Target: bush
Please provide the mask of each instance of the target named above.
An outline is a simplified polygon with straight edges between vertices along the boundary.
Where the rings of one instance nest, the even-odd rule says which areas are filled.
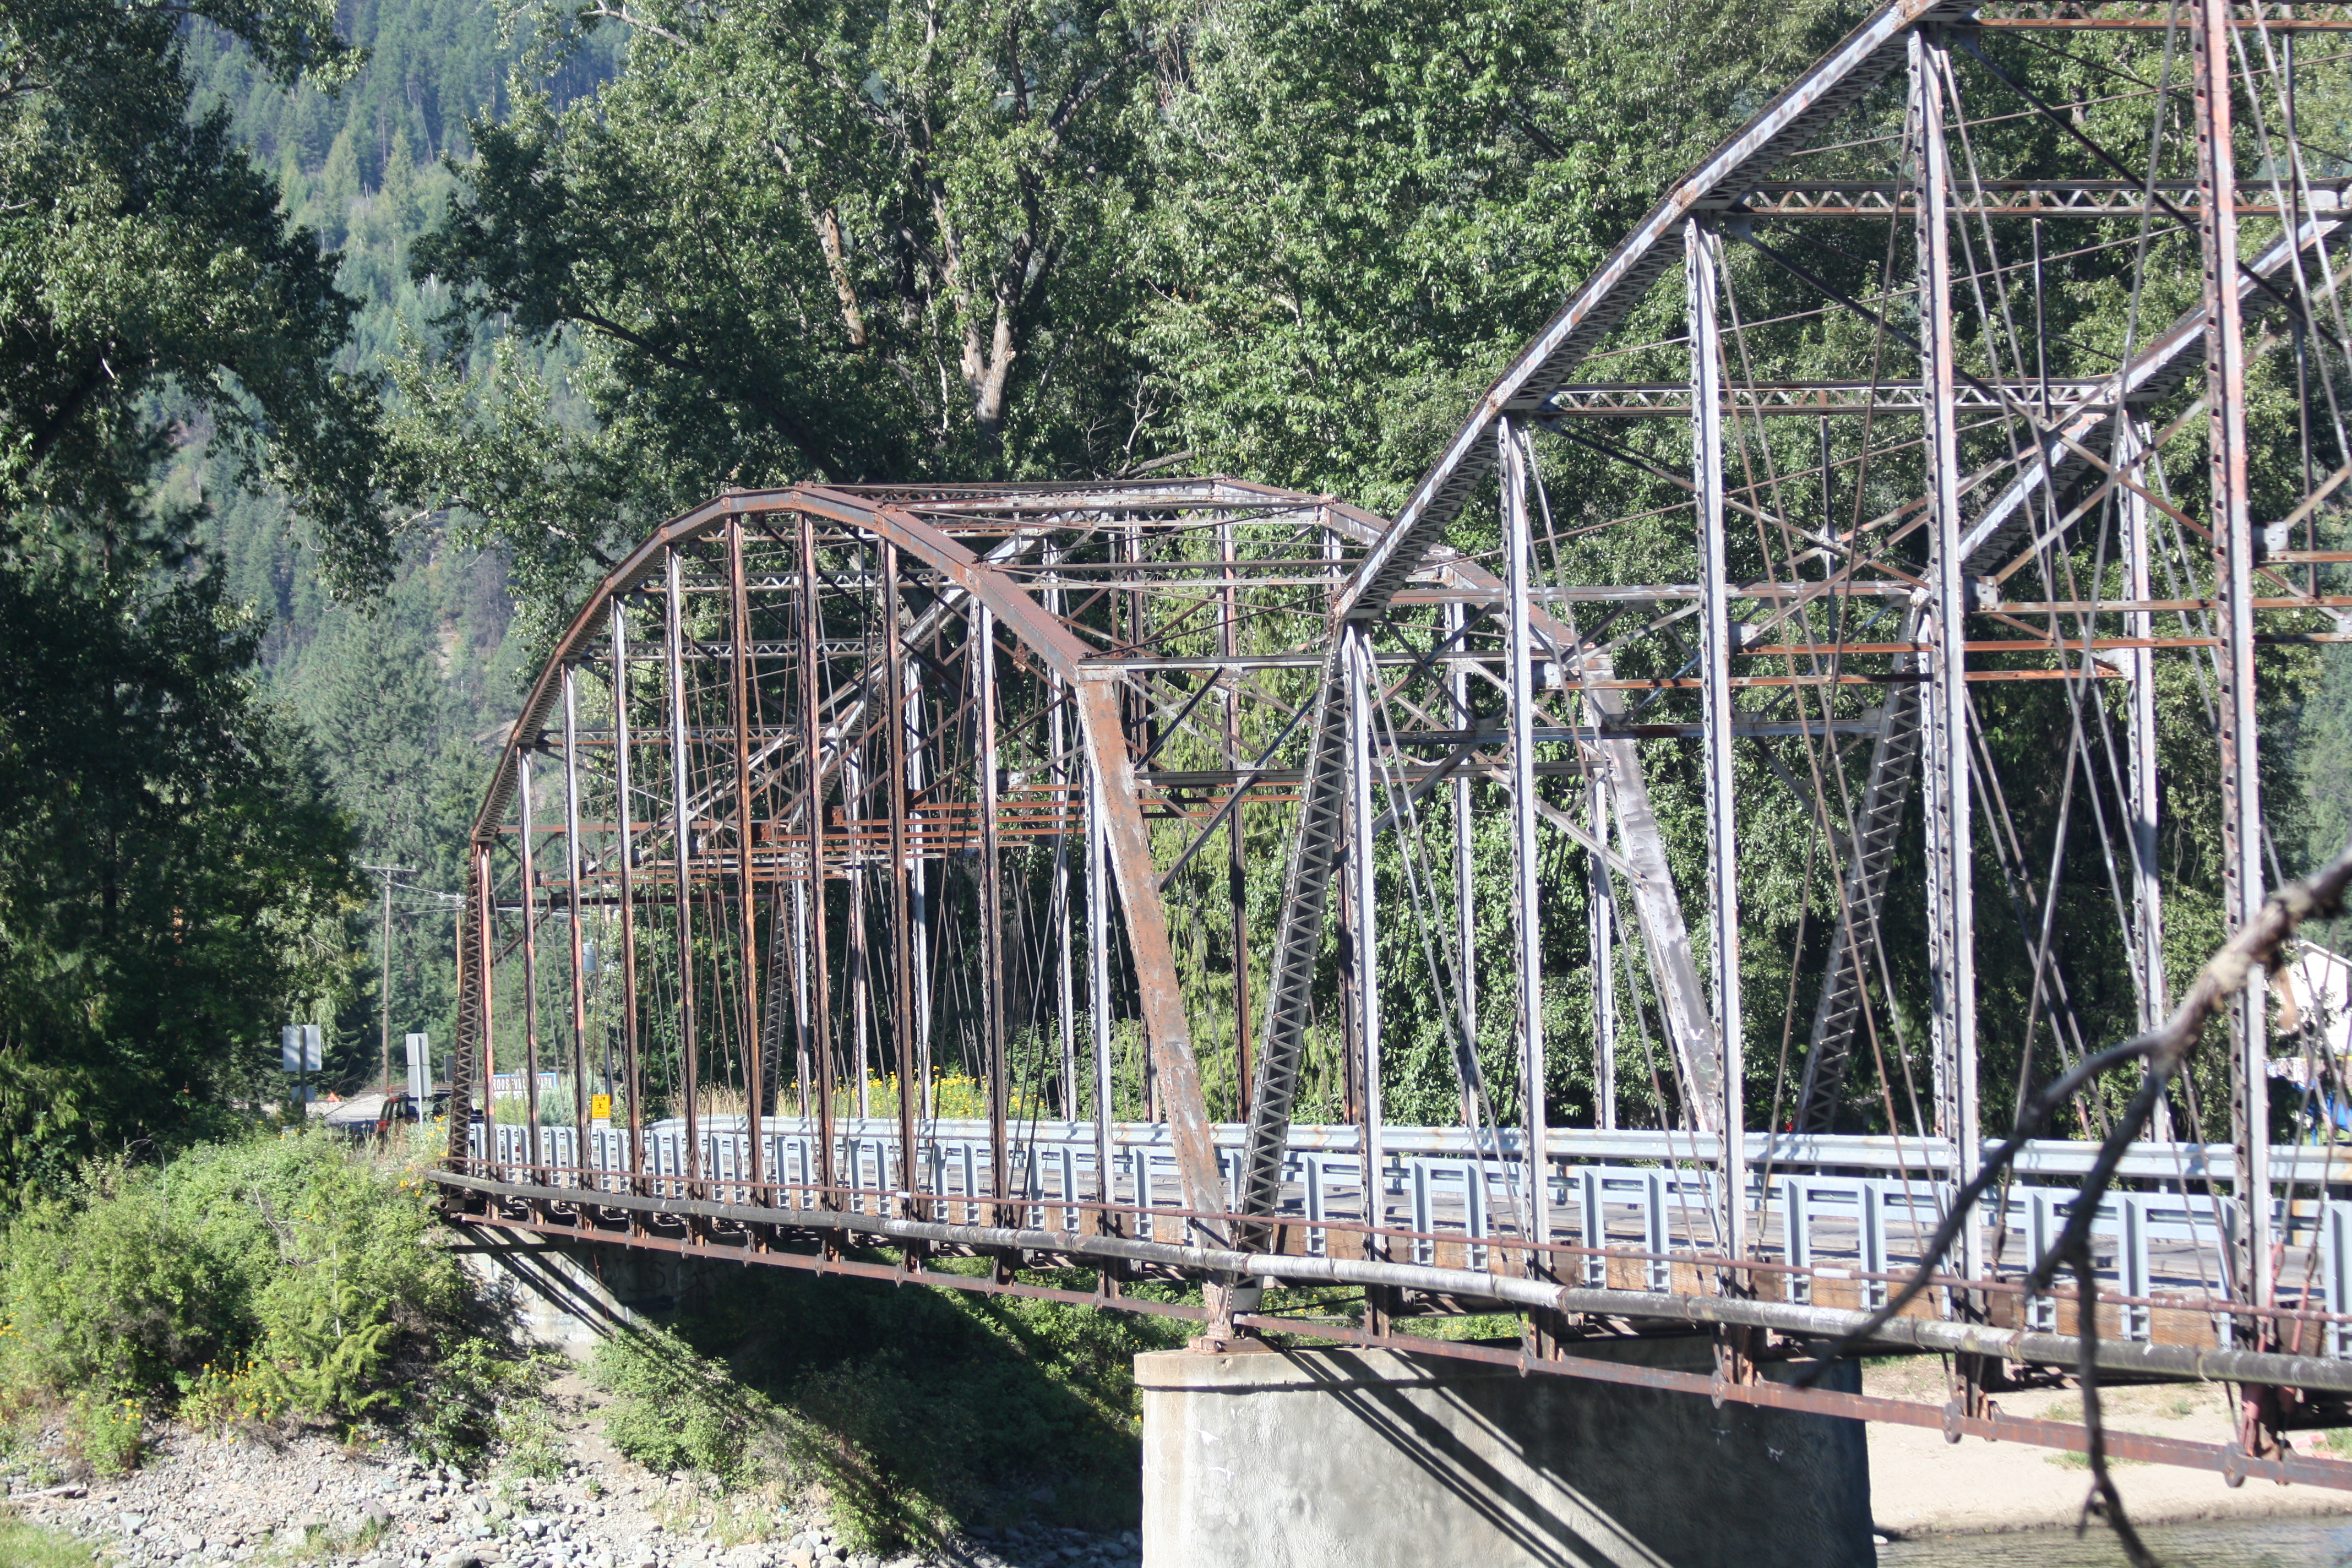
[[[543,1468],[534,1449],[535,1425],[546,1421],[544,1388],[561,1357],[523,1352],[505,1337],[476,1332],[450,1333],[436,1342],[432,1355],[409,1385],[403,1413],[404,1430],[411,1446],[431,1462],[470,1464],[491,1449],[523,1450],[521,1468],[528,1474]]]
[[[603,1419],[606,1438],[619,1451],[656,1472],[699,1471],[727,1489],[757,1483],[768,1467],[774,1437],[782,1435],[777,1412],[760,1394],[736,1382],[725,1363],[698,1354],[677,1335],[657,1328],[641,1327],[613,1336],[599,1346],[589,1369],[592,1381],[615,1396]]]
[[[58,1197],[30,1201],[0,1235],[0,1405],[12,1398],[76,1399],[76,1413],[135,1400],[203,1425],[299,1417],[322,1422],[414,1416],[444,1457],[471,1456],[494,1438],[496,1405],[522,1382],[499,1368],[526,1361],[486,1317],[457,1260],[426,1241],[436,1226],[426,1184],[409,1167],[309,1131],[199,1148],[161,1167],[92,1164]],[[89,1452],[124,1453],[120,1441],[89,1426]],[[469,1360],[447,1365],[459,1346]]]
[[[109,1478],[126,1474],[136,1467],[142,1450],[143,1421],[136,1403],[85,1391],[75,1397],[68,1408],[66,1427],[69,1453],[85,1462],[95,1476]]]

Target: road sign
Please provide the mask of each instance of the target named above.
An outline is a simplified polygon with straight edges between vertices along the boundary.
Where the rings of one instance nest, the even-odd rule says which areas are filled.
[[[313,1024],[289,1024],[281,1028],[281,1070],[291,1075],[320,1071],[322,1066],[322,1033],[320,1026]]]
[[[612,1116],[612,1096],[607,1093],[597,1093],[591,1096],[591,1121],[609,1123]]]
[[[408,1068],[407,1072],[408,1090],[412,1098],[420,1105],[428,1100],[433,1092],[430,1055],[429,1035],[423,1033],[412,1033],[405,1037]]]

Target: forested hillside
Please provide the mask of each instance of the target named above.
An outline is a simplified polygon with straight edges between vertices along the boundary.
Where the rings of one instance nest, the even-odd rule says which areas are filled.
[[[336,799],[352,816],[362,865],[409,868],[394,876],[391,1026],[395,1037],[418,1029],[445,1043],[453,1019],[454,954],[445,890],[457,887],[457,845],[478,802],[482,770],[513,710],[524,650],[506,638],[511,611],[503,552],[468,543],[467,520],[430,508],[402,528],[390,583],[382,595],[346,604],[331,593],[299,514],[272,489],[241,484],[194,420],[162,489],[168,500],[205,504],[194,537],[232,595],[264,617],[260,666],[266,689],[310,731]],[[493,7],[450,0],[387,0],[340,8],[346,38],[368,57],[351,82],[331,94],[310,79],[281,85],[227,32],[200,25],[188,34],[189,65],[200,104],[225,107],[232,132],[278,182],[289,216],[341,255],[337,284],[361,303],[338,365],[359,376],[380,377],[434,333],[449,292],[412,277],[412,247],[444,215],[455,180],[448,165],[472,157],[468,121],[507,114],[510,76],[527,52]],[[347,982],[318,1004],[331,1026],[331,1075],[343,1084],[373,1081],[383,1020],[381,897],[366,900],[350,920],[352,966]],[[618,36],[535,79],[561,102],[611,75]],[[561,343],[524,343],[518,350],[534,373],[562,384],[568,358]]]

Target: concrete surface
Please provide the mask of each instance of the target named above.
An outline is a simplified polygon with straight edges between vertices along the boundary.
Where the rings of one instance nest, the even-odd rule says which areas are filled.
[[[1497,1568],[1554,1563],[1584,1568],[1870,1568],[1874,1562],[1866,1443],[1859,1422],[1710,1401],[1703,1397],[1381,1351],[1337,1349],[1213,1355],[1171,1351],[1136,1358],[1144,1410],[1145,1568]],[[1693,1372],[1711,1366],[1708,1341],[1695,1338],[1610,1342],[1594,1352]],[[1824,1384],[1857,1391],[1859,1369],[1846,1364]]]

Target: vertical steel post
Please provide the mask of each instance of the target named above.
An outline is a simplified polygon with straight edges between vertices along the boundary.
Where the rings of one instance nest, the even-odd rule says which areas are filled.
[[[1354,931],[1362,1093],[1360,1112],[1368,1223],[1384,1226],[1385,1195],[1376,872],[1372,798],[1372,688],[1378,678],[1368,628],[1351,626],[1344,633],[1349,639],[1348,704],[1349,779],[1350,796],[1349,867]]]
[[[1519,431],[1513,420],[1497,421],[1507,614],[1514,891],[1517,1027],[1522,1100],[1523,1151],[1528,1231],[1538,1247],[1549,1242],[1546,1050],[1542,1014],[1540,900],[1534,742],[1536,708],[1533,632],[1530,609],[1534,559],[1527,493],[1528,477]],[[1531,1249],[1526,1263],[1531,1276],[1549,1269],[1547,1256]]]
[[[1115,1099],[1113,1076],[1108,902],[1112,881],[1108,863],[1108,828],[1102,807],[1103,783],[1100,771],[1090,764],[1087,770],[1086,834],[1087,966],[1091,1039],[1094,1061],[1094,1129],[1096,1144],[1098,1201],[1107,1205],[1116,1200],[1112,1164]]]
[[[809,884],[805,874],[793,883],[792,945],[789,950],[795,1011],[796,1040],[796,1081],[798,1088],[799,1115],[804,1120],[814,1113],[810,1092],[814,1078],[811,1049],[813,1021],[808,984],[809,922]]]
[[[1954,1184],[1971,1181],[1980,1163],[1974,980],[1971,789],[1967,724],[1966,636],[1969,594],[1962,547],[1961,473],[1957,435],[1956,357],[1949,247],[1949,165],[1946,138],[1942,39],[1915,29],[1908,39],[1910,113],[1918,183],[1916,219],[1922,381],[1926,405],[1930,616],[1927,693],[1925,710],[1931,1022],[1939,1132],[1954,1145]],[[1962,1228],[1958,1258],[1961,1275],[1976,1279],[1984,1268],[1980,1228],[1973,1221]]]
[[[2234,79],[2229,0],[2199,0],[2195,107],[2200,168],[2208,417],[2218,655],[2225,930],[2234,932],[2259,912],[2263,898],[2252,592],[2254,563],[2249,505],[2248,442],[2244,420],[2245,363],[2240,296],[2231,99]],[[2271,1301],[2271,1232],[2264,998],[2262,986],[2252,984],[2234,997],[2229,1011],[2232,1044],[2231,1103],[2241,1219],[2236,1234],[2238,1284],[2245,1300],[2265,1306]]]
[[[678,957],[679,1033],[684,1104],[683,1116],[689,1191],[701,1197],[698,1048],[693,974],[690,900],[692,844],[688,817],[689,783],[685,681],[682,560],[675,547],[665,550],[666,586],[665,655],[671,777],[671,821],[676,874],[673,889]]]
[[[738,881],[743,1033],[742,1054],[746,1100],[746,1134],[749,1143],[748,1173],[755,1203],[763,1179],[764,1067],[759,1014],[759,978],[751,780],[751,731],[753,726],[753,690],[751,675],[752,633],[743,557],[744,524],[740,515],[730,520],[727,545],[734,648],[732,659],[738,857]]]
[[[1594,1030],[1596,1124],[1601,1130],[1613,1130],[1617,1124],[1615,1068],[1617,1000],[1614,988],[1616,919],[1613,879],[1606,859],[1600,853],[1588,853],[1588,919]],[[1608,788],[1597,771],[1587,780],[1588,822],[1595,843],[1605,846],[1611,841],[1612,822]]]
[[[634,871],[637,856],[632,813],[631,741],[628,707],[628,657],[625,610],[617,595],[610,606],[616,823],[623,974],[621,1022],[629,1128],[629,1169],[633,1178],[642,1174],[642,1066],[640,1047]]]
[[[838,1203],[835,1179],[834,1076],[829,1026],[830,983],[826,925],[823,737],[819,662],[824,658],[814,517],[804,511],[799,515],[801,710],[805,794],[803,806],[807,836],[806,882],[810,912],[805,965],[809,1029],[814,1049],[816,1109],[816,1181],[827,1207]]]
[[[1450,783],[1452,814],[1457,979],[1462,1032],[1475,1060],[1465,1063],[1460,1088],[1462,1124],[1475,1127],[1479,1114],[1475,1088],[1476,1080],[1467,1069],[1474,1066],[1478,1039],[1477,949],[1475,921],[1475,878],[1472,779],[1459,770]],[[1458,659],[1451,663],[1446,679],[1453,703],[1453,723],[1465,731],[1476,729],[1471,707],[1469,664]],[[1459,600],[1450,600],[1444,607],[1444,629],[1453,652],[1465,652],[1467,613]]]
[[[2163,929],[2158,856],[2159,801],[2154,649],[2142,646],[2126,651],[2126,667],[2130,682],[2128,742],[2129,833],[2133,859],[2135,975],[2138,995],[2138,1026],[2144,1032],[2157,1027],[2169,1013],[2163,950]],[[2117,498],[2122,510],[2126,599],[2143,604],[2152,597],[2150,562],[2150,507],[2138,488],[2122,488]],[[2123,421],[2126,447],[2117,454],[2119,468],[2137,471],[2143,485],[2149,434],[2145,419],[2134,416]],[[2141,608],[2124,614],[2124,637],[2143,642],[2154,637],[2154,614]],[[2160,1142],[2173,1140],[2168,1097],[2156,1105],[2148,1135]]]
[[[1739,976],[1738,889],[1733,734],[1735,713],[1730,662],[1738,632],[1730,614],[1724,485],[1723,365],[1717,308],[1717,252],[1716,237],[1694,220],[1685,226],[1697,539],[1703,603],[1700,658],[1714,1026],[1719,1051],[1723,1247],[1734,1258],[1744,1256],[1745,1180],[1743,1025]]]
[[[455,1170],[472,1170],[471,1125],[472,1059],[481,1025],[480,1006],[482,963],[475,941],[473,911],[479,900],[473,888],[473,857],[468,853],[464,888],[454,910],[457,1016],[449,1065],[446,1157]]]
[[[536,985],[536,916],[538,904],[533,852],[532,783],[530,752],[518,752],[517,801],[520,823],[520,862],[525,1050],[525,1100],[528,1121],[526,1139],[533,1182],[544,1184],[547,1176],[543,1166],[538,1101],[538,1024]]]
[[[932,990],[929,937],[931,914],[924,847],[917,845],[909,870],[909,909],[915,993],[913,1004],[917,1064],[920,1077],[921,1111],[926,1120],[935,1114],[931,1050]],[[908,663],[905,678],[906,706],[905,734],[906,746],[905,789],[910,801],[919,796],[923,787],[922,703],[919,670]],[[910,806],[910,837],[916,815]]]
[[[380,994],[381,1014],[381,1065],[380,1091],[388,1100],[391,1093],[390,1054],[389,1048],[391,998],[392,872],[388,869],[383,872],[382,974]]]
[[[492,871],[492,842],[485,840],[475,843],[472,858],[473,883],[477,898],[477,948],[478,963],[481,1068],[479,1079],[484,1119],[484,1155],[487,1161],[496,1159],[495,1054],[495,896]],[[451,1112],[453,1119],[466,1110],[453,1100]]]
[[[915,1129],[921,1081],[916,1054],[915,1017],[911,1002],[914,972],[908,861],[910,852],[907,809],[908,769],[905,660],[900,622],[900,595],[898,550],[893,543],[880,545],[883,584],[881,616],[885,652],[887,760],[886,790],[888,816],[892,936],[892,1019],[898,1085],[897,1116],[900,1162],[900,1213],[912,1216],[919,1213],[916,1195],[922,1188]]]
[[[576,667],[567,663],[562,671],[562,700],[564,737],[564,795],[572,1068],[576,1157],[583,1175],[588,1165],[589,1109],[587,1097],[585,1038],[587,1024],[582,924],[582,883],[576,700]]]
[[[1236,802],[1227,822],[1229,910],[1232,931],[1236,1084],[1236,1119],[1246,1123],[1253,1079],[1250,1013],[1245,809]],[[1217,542],[1225,583],[1221,595],[1220,652],[1228,661],[1238,658],[1238,604],[1234,524],[1229,516],[1217,523]],[[1223,736],[1227,766],[1239,773],[1245,768],[1240,749],[1241,679],[1237,668],[1228,667],[1215,678],[1227,684],[1223,698]]]
[[[848,892],[845,942],[850,984],[856,1114],[861,1121],[870,1118],[871,1051],[870,955],[868,945],[865,854],[858,831],[857,804],[863,797],[864,777],[855,751],[845,740],[841,771],[845,824],[848,836],[847,859],[843,871]]]
[[[1067,688],[1058,673],[1047,677],[1049,774],[1059,789],[1056,810],[1053,892],[1061,1066],[1059,1078],[1062,1112],[1066,1121],[1076,1121],[1078,1092],[1076,1035],[1076,1001],[1067,823],[1076,776],[1067,758]],[[1065,599],[1058,584],[1059,547],[1049,540],[1041,549],[1049,574],[1044,598],[1048,614],[1060,617]]]
[[[1002,1202],[1010,1190],[1008,1110],[1009,1079],[1004,1020],[1002,877],[998,827],[997,694],[993,652],[993,614],[976,603],[971,611],[971,645],[979,727],[980,904],[983,968],[984,1051],[987,1074],[992,1196],[999,1200],[996,1224],[1011,1224],[1012,1210]]]

